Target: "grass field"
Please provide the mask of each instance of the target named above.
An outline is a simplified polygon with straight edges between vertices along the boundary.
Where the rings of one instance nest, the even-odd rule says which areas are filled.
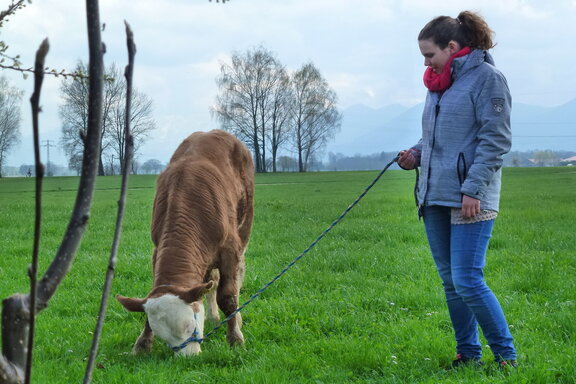
[[[412,193],[414,173],[389,170],[360,204],[287,274],[243,311],[245,346],[230,350],[222,329],[204,343],[199,357],[178,358],[157,339],[150,355],[134,356],[129,353],[144,321],[141,315],[126,312],[114,299],[110,301],[93,383],[576,383],[576,340],[576,173],[572,167],[557,168],[505,169],[500,213],[490,247],[485,278],[500,300],[509,321],[519,354],[520,367],[512,372],[496,370],[488,347],[484,347],[486,367],[447,370],[455,354],[452,332],[440,282],[427,247],[422,223],[417,220]],[[301,252],[362,192],[378,172],[321,173],[256,175],[255,225],[247,254],[247,269],[241,302],[247,299]],[[116,176],[99,178],[89,226],[71,271],[44,312],[38,316],[33,383],[76,383],[82,380],[95,323],[112,239],[120,181]],[[0,298],[29,290],[26,269],[31,259],[34,213],[34,183],[32,179],[0,179]],[[113,292],[129,296],[145,296],[151,285],[149,228],[155,176],[131,176],[127,210]],[[50,178],[45,180],[40,272],[45,270],[61,240],[75,197],[78,178]]]

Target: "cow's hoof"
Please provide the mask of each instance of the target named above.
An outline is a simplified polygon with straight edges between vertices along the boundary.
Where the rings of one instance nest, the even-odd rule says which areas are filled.
[[[152,347],[152,342],[150,341],[142,341],[138,340],[134,345],[132,350],[132,354],[136,355],[150,352]]]
[[[220,324],[220,316],[218,312],[215,313],[209,314],[208,313],[207,319],[209,323],[213,326],[216,326]]]
[[[244,345],[244,338],[241,332],[236,333],[238,334],[231,334],[227,335],[227,340],[230,346],[232,347],[241,346],[243,343]]]

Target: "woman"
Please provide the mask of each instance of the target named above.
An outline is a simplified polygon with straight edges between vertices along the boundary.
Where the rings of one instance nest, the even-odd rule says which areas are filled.
[[[511,98],[506,80],[496,68],[488,50],[493,47],[492,31],[481,16],[465,10],[456,18],[441,16],[430,21],[420,32],[418,39],[425,66],[424,82],[428,90],[422,121],[423,127],[422,137],[417,145],[400,153],[398,164],[405,169],[422,168],[418,188],[418,200],[432,254],[443,284],[457,344],[457,357],[452,366],[468,363],[481,364],[482,349],[478,331],[479,325],[493,352],[496,362],[502,366],[516,366],[516,351],[503,311],[496,297],[485,283],[483,275],[489,239],[499,207],[502,156],[509,151],[511,144],[510,116]]]

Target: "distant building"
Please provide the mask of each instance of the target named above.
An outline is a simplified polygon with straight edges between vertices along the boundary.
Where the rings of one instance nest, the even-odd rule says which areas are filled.
[[[575,165],[576,165],[576,156],[574,156],[567,158],[563,159],[560,161],[562,165],[570,166]]]

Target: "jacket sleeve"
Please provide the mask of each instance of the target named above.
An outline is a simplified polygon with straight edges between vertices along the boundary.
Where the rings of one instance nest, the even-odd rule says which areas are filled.
[[[417,144],[413,146],[409,149],[416,160],[416,167],[420,166],[421,164],[422,141],[422,139],[420,139]]]
[[[477,145],[474,157],[474,161],[461,188],[461,193],[480,200],[484,195],[487,187],[495,174],[501,167],[503,163],[503,156],[511,149],[511,128],[510,124],[511,102],[511,97],[506,80],[501,73],[495,71],[490,73],[475,103],[476,118],[479,125],[477,136]]]

